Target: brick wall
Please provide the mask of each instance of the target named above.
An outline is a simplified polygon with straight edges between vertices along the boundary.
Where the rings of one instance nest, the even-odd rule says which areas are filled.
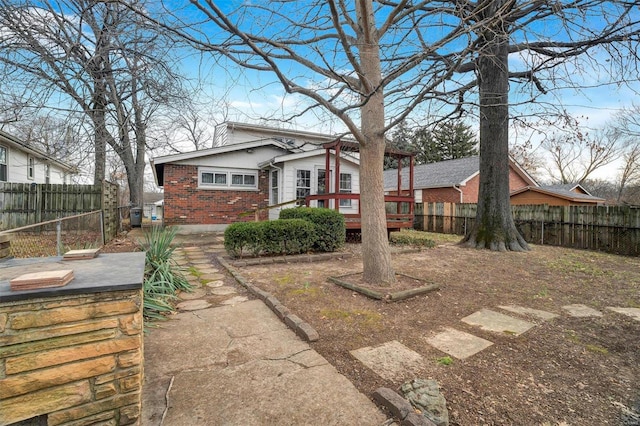
[[[446,188],[422,189],[422,200],[424,203],[433,202],[437,202],[460,203],[460,192],[455,189],[451,187]]]
[[[428,202],[463,203],[477,203],[479,191],[479,175],[476,175],[466,183],[466,185],[460,187],[463,193],[462,201],[460,198],[460,193],[456,190],[450,187],[444,188],[424,189],[422,193],[423,202],[428,203]],[[509,172],[509,186],[511,192],[529,185],[526,181],[510,167]]]
[[[46,414],[48,425],[112,424],[126,425],[139,423],[143,374],[143,345],[142,290],[126,290],[82,295],[64,295],[55,297],[0,303],[0,425],[7,425]]]
[[[241,221],[251,221],[255,219],[253,214],[242,217],[238,216],[245,212],[268,206],[269,202],[269,190],[268,171],[259,171],[258,191],[243,191],[198,189],[198,166],[166,164],[164,170],[164,221],[165,225],[224,224],[229,224]],[[269,213],[265,210],[259,214],[260,220],[266,220]]]

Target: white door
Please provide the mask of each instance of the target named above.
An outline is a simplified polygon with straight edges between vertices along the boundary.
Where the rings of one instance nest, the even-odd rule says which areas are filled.
[[[276,205],[281,202],[280,183],[280,170],[276,169],[272,169],[270,173],[269,200],[269,205]],[[281,207],[269,209],[269,219],[272,220],[278,219]]]

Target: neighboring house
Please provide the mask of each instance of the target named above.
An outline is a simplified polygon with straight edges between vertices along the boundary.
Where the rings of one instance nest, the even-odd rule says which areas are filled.
[[[66,184],[71,183],[71,175],[77,173],[76,168],[63,162],[59,161],[36,149],[30,147],[15,137],[5,132],[0,131],[0,182],[21,183],[52,184]]]
[[[517,205],[544,204],[556,206],[579,205],[600,205],[605,203],[605,199],[593,196],[579,184],[562,184],[558,185],[546,185],[535,187],[528,186],[512,192],[511,195],[511,204]]]
[[[470,157],[414,166],[414,188],[415,202],[477,203],[479,188],[479,156]],[[514,161],[510,159],[510,166],[509,183],[510,191],[516,190],[530,186],[538,186],[534,179]],[[397,186],[397,169],[384,171],[384,179],[385,191],[394,191]],[[409,176],[408,170],[403,169],[401,176],[403,189],[408,188]]]
[[[162,219],[162,211],[164,200],[164,194],[161,192],[143,192],[143,217],[151,219]]]
[[[258,216],[262,219],[278,219],[280,209],[294,206],[296,200],[306,196],[325,192],[326,160],[326,151],[321,145],[335,140],[336,136],[300,131],[294,131],[230,122],[217,127],[215,139],[216,147],[198,151],[152,158],[151,163],[157,185],[164,187],[164,224],[169,225],[179,225],[184,228],[222,229],[233,222],[253,220],[255,216],[252,212],[259,209]],[[357,154],[341,153],[338,192],[359,193],[359,162]],[[339,208],[342,213],[356,213],[358,209],[357,200],[342,200]],[[329,171],[333,185],[332,169],[335,158],[331,158]],[[312,206],[318,206],[319,201],[313,201]],[[266,206],[278,206],[267,210]],[[334,192],[334,188],[330,188],[328,192]]]

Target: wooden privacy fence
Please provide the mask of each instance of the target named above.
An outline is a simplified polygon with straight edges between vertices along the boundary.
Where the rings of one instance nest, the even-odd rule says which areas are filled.
[[[0,231],[18,228],[39,223],[98,210],[102,210],[104,217],[104,234],[106,239],[111,240],[117,234],[119,217],[117,208],[118,196],[118,185],[105,181],[101,184],[93,185],[37,184],[13,183],[0,183]]]
[[[538,205],[515,205],[511,207],[516,226],[526,241],[531,243],[597,250],[626,255],[640,255],[640,208],[627,206],[560,206]],[[477,204],[427,203],[417,203],[415,211],[415,228],[425,231],[463,235],[473,226],[476,216]]]

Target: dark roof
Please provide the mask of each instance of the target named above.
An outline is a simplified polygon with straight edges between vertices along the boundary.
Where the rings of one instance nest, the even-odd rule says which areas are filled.
[[[568,187],[573,188],[577,185],[549,185],[538,187],[526,187],[512,192],[511,196],[528,191],[533,191],[574,201],[599,203],[606,201],[605,199],[593,196],[589,194],[585,194],[566,189]]]
[[[479,172],[479,156],[470,157],[414,166],[414,189],[432,188],[449,187],[463,184]],[[397,169],[393,169],[384,171],[384,186],[385,190],[392,190],[397,189]],[[402,172],[402,179],[403,189],[408,189],[409,179],[409,167],[403,167]]]
[[[568,183],[566,184],[540,185],[541,188],[547,189],[553,191],[559,191],[563,193],[566,192],[570,192],[574,194],[581,194],[592,195],[583,187],[577,183]]]

